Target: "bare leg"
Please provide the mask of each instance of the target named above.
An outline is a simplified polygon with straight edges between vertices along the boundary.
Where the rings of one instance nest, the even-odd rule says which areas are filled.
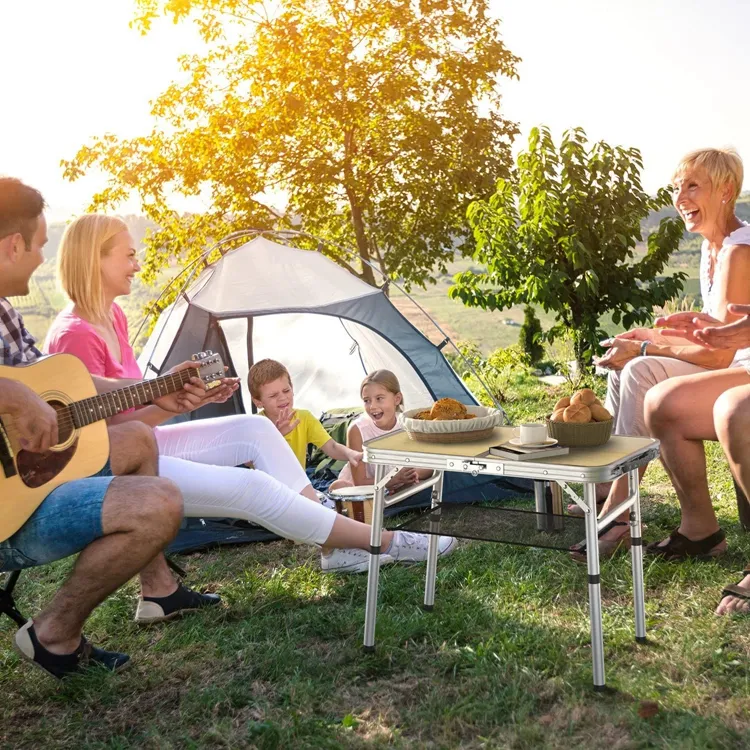
[[[109,429],[111,462],[112,472],[117,476],[129,475],[133,476],[156,477],[158,473],[158,449],[152,428],[141,422],[133,421],[114,426]],[[178,586],[162,552],[140,570],[141,592],[143,596],[164,597],[173,593]]]
[[[714,423],[717,435],[726,455],[735,478],[745,492],[750,490],[750,429],[750,386],[741,386],[725,392],[717,400],[714,406]],[[716,610],[716,615],[750,612],[750,600],[730,595],[723,598]],[[746,575],[738,585],[750,593],[750,575]],[[749,563],[746,569],[750,569]]]
[[[168,480],[137,477],[118,477],[113,480],[106,495],[102,511],[103,536],[88,546],[80,553],[71,576],[56,594],[45,610],[33,620],[39,642],[51,652],[59,654],[72,653],[79,645],[84,622],[96,606],[150,562],[176,534],[182,517],[182,497],[176,486]]]
[[[342,515],[337,514],[329,536],[324,543],[324,547],[345,548],[356,548],[369,551],[371,529],[370,525],[359,522]],[[389,547],[393,537],[393,531],[382,530],[382,546],[384,550]]]
[[[667,472],[671,478],[681,506],[682,516],[678,531],[689,539],[695,541],[702,539],[717,531],[719,527],[709,495],[703,440],[717,440],[713,414],[714,404],[722,393],[734,387],[749,384],[750,378],[743,368],[734,368],[671,379],[650,390],[646,399],[646,418],[651,434],[661,440],[661,458]],[[715,549],[725,548],[725,541]]]

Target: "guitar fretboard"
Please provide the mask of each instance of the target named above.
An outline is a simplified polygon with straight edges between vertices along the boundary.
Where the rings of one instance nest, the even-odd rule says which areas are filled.
[[[66,418],[71,419],[76,428],[80,428],[156,399],[179,390],[192,377],[199,377],[198,369],[190,368],[178,372],[135,384],[72,403],[58,412],[58,422]]]

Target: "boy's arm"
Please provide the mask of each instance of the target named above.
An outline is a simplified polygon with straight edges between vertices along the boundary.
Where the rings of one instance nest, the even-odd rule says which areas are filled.
[[[349,426],[347,433],[347,445],[350,450],[361,453],[362,449],[362,437],[361,433],[356,425],[353,424]],[[361,461],[357,464],[351,464],[352,477],[355,485],[359,486],[367,484],[372,484],[372,481],[368,481],[366,469],[366,465]]]
[[[331,437],[330,439],[321,446],[321,450],[328,456],[336,460],[348,461],[354,466],[358,466],[362,459],[363,454],[362,451],[356,451],[335,441]]]

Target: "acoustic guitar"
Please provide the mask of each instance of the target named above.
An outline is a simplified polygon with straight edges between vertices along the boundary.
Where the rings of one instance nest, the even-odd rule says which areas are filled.
[[[206,351],[191,357],[196,366],[98,395],[86,366],[75,356],[63,353],[47,356],[30,365],[14,367],[0,366],[0,378],[22,382],[56,410],[59,431],[58,444],[45,453],[35,453],[22,448],[11,416],[0,411],[0,541],[4,541],[20,529],[48,494],[63,483],[93,475],[104,467],[109,456],[109,441],[105,419],[179,390],[192,377],[199,377],[208,388],[216,386],[224,376],[224,365],[219,355]]]

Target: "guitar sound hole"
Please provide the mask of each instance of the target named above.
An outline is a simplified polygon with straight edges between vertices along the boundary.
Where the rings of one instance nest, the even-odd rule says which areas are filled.
[[[70,437],[75,428],[71,416],[67,415],[60,417],[59,412],[66,407],[66,404],[56,400],[52,400],[47,402],[58,414],[58,444],[67,441]]]

